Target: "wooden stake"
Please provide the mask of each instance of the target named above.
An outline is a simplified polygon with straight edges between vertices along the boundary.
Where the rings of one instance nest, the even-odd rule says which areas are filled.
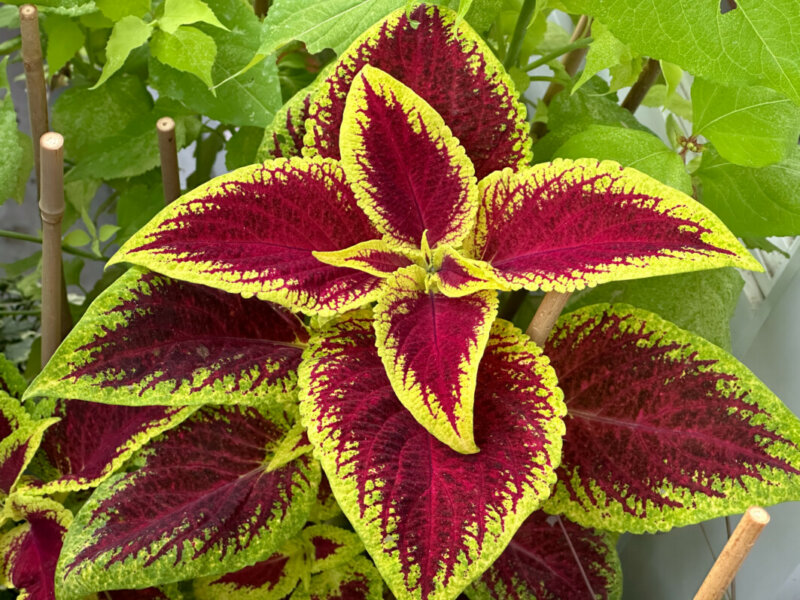
[[[42,49],[39,30],[37,8],[30,3],[19,7],[20,27],[22,42],[21,51],[26,79],[26,85],[37,185],[37,192],[41,192],[41,168],[39,140],[49,130],[47,97],[42,56]],[[62,337],[68,333],[72,325],[72,320],[67,299],[66,284],[62,276],[61,281],[61,329]]]
[[[572,293],[567,292],[563,293],[559,292],[548,292],[544,297],[529,326],[526,333],[538,346],[544,347],[546,341],[556,322]]]
[[[30,122],[34,151],[37,185],[41,187],[41,171],[39,145],[39,140],[48,130],[48,113],[46,89],[43,66],[41,41],[39,31],[37,8],[31,4],[26,4],[19,7],[21,39],[21,51],[25,73]]]
[[[63,138],[59,133],[47,132],[40,138],[40,154],[42,181],[39,205],[42,223],[42,320],[41,364],[46,364],[61,342],[61,297],[62,277],[61,254],[61,222],[65,208],[64,203],[63,174]]]
[[[160,154],[162,178],[165,203],[169,204],[180,196],[180,184],[178,168],[177,150],[175,136],[175,123],[173,119],[169,117],[164,117],[158,120],[156,127],[158,132],[159,150]]]
[[[769,514],[762,508],[754,506],[747,510],[714,564],[694,598],[694,600],[719,600],[735,576],[765,526],[770,520]]]

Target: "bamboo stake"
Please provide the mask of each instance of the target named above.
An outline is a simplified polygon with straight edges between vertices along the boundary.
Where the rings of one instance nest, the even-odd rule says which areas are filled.
[[[39,204],[43,230],[42,255],[42,332],[41,359],[42,367],[46,364],[61,342],[61,291],[62,283],[61,250],[61,222],[64,212],[63,167],[63,138],[59,133],[49,132],[43,135],[40,141],[42,183]]]
[[[27,96],[37,185],[37,191],[41,191],[40,139],[49,130],[46,84],[44,74],[42,49],[39,28],[37,7],[31,4],[26,4],[19,7],[20,27],[22,42],[21,52],[25,71]],[[62,276],[61,281],[61,333],[63,337],[71,330],[72,322],[67,299],[66,284]]]
[[[546,341],[556,322],[567,302],[571,294],[570,292],[561,293],[552,291],[547,293],[544,297],[529,326],[526,333],[538,346],[544,347]]]
[[[39,31],[37,8],[31,4],[26,4],[19,7],[20,27],[22,42],[21,51],[25,72],[30,124],[33,142],[37,183],[41,186],[41,168],[40,163],[39,140],[48,130],[48,114],[46,88],[43,66],[41,41]]]
[[[770,518],[768,513],[762,508],[754,506],[747,510],[717,559],[694,598],[694,600],[719,600],[731,582],[755,543],[758,537]]]
[[[180,184],[178,168],[177,150],[175,136],[175,123],[173,119],[169,117],[164,117],[159,119],[156,125],[158,133],[159,150],[160,154],[162,178],[165,203],[169,204],[180,196]]]

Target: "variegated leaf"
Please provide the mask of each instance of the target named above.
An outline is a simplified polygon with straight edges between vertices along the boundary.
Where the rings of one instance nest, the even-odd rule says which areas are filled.
[[[186,597],[179,590],[176,583],[171,585],[132,590],[113,590],[103,591],[97,600],[186,600]]]
[[[319,487],[317,500],[310,512],[309,517],[309,521],[320,522],[325,521],[341,514],[342,512],[333,494],[327,477],[323,471]]]
[[[395,396],[376,351],[370,312],[357,312],[333,322],[311,338],[300,373],[302,416],[336,497],[397,599],[451,600],[498,557],[524,519],[549,495],[560,453],[564,409],[555,376],[542,352],[507,322],[497,320],[480,366],[475,407],[475,440],[482,451],[469,455],[459,454],[438,441],[419,425]]]
[[[405,9],[399,9],[369,29],[343,53],[318,91],[311,106],[305,141],[311,152],[319,152],[322,156],[339,158],[339,136],[347,95],[353,80],[366,64],[379,68],[411,88],[438,112],[466,150],[479,178],[504,167],[516,168],[530,162],[530,143],[524,105],[518,100],[515,86],[492,51],[464,20],[444,7],[419,6],[407,13]]]
[[[278,551],[267,558],[256,563],[233,572],[217,577],[202,578],[195,580],[193,587],[195,597],[199,600],[280,600],[287,597],[295,588],[301,576],[307,568],[304,561],[303,544],[294,537]]]
[[[298,91],[276,114],[270,126],[266,128],[263,139],[258,149],[257,158],[261,162],[272,159],[300,156],[303,145],[303,138],[305,134],[305,121],[309,115],[309,110],[312,96],[317,86],[313,85]]]
[[[715,517],[743,512],[752,504],[767,505],[800,498],[800,421],[743,365],[720,348],[646,311],[628,306],[591,305],[562,317],[545,347],[564,391],[568,412],[562,464],[558,472],[558,482],[544,510],[562,514],[581,525],[614,531],[651,532],[695,523]]]
[[[300,357],[306,334],[301,322],[294,316],[279,307],[254,299],[247,299],[203,286],[190,284],[135,268],[117,280],[92,305],[27,391],[26,397],[43,396],[75,398],[112,404],[139,405],[196,405],[208,403],[255,403],[293,391]]]
[[[340,137],[341,162],[349,182],[353,187],[359,205],[388,242],[401,248],[419,249],[424,233],[431,248],[441,244],[458,245],[472,228],[478,204],[474,168],[459,141],[451,132],[440,115],[411,89],[385,72],[367,65],[356,76],[349,90],[343,116]]]
[[[54,583],[56,565],[64,536],[72,521],[72,514],[60,504],[48,498],[29,497],[15,493],[8,501],[11,507],[7,507],[15,519],[22,519],[26,521],[0,536],[0,578],[21,592],[17,600],[55,600]]]
[[[437,290],[449,297],[455,298],[464,296],[487,289],[494,289],[508,290],[512,288],[508,283],[495,275],[494,271],[488,263],[468,258],[462,255],[451,247],[446,245],[438,247],[433,253],[433,261],[434,271],[431,275],[430,280]]]
[[[306,543],[311,552],[310,571],[314,573],[339,568],[343,564],[348,562],[364,550],[364,546],[357,534],[331,525],[319,524],[305,528],[301,533],[302,538]]]
[[[47,429],[57,422],[58,418],[33,419],[20,404],[19,401],[0,390],[0,503],[14,490],[23,472],[30,462],[36,452]],[[1,524],[5,517],[0,517]]]
[[[380,279],[362,272],[329,266],[314,258],[312,252],[338,250],[380,236],[361,211],[338,163],[323,158],[307,159],[293,157],[245,167],[214,179],[181,197],[166,208],[125,244],[109,263],[128,261],[185,281],[202,284],[248,297],[253,296],[312,314],[331,315],[373,301]]]
[[[622,575],[620,563],[615,547],[615,536],[601,531],[584,528],[565,519],[537,511],[526,520],[503,553],[482,576],[466,589],[466,595],[472,600],[566,600],[588,598],[595,600],[619,600],[622,592]]]
[[[50,404],[52,410],[48,411],[48,416],[55,417],[58,422],[46,430],[41,443],[37,470],[48,475],[42,480],[36,479],[27,482],[20,487],[21,492],[34,495],[54,494],[82,490],[96,486],[115,472],[139,449],[157,435],[177,425],[191,415],[197,407],[172,407],[150,406],[140,407],[110,406],[76,400],[59,400],[50,402],[42,401],[39,405]]]
[[[465,240],[465,250],[471,257],[489,262],[498,276],[520,289],[568,292],[611,281],[729,266],[759,270],[760,266],[712,212],[688,196],[632,169],[611,161],[557,159],[518,172],[506,171],[494,173],[479,183],[480,203],[475,231]]]
[[[473,453],[478,451],[473,434],[473,408],[478,368],[497,310],[497,294],[493,291],[482,291],[458,298],[452,298],[425,288],[426,273],[419,267],[413,266],[398,272],[387,281],[385,289],[375,308],[375,327],[377,348],[392,386],[400,401],[420,424],[438,439],[458,452]]]
[[[102,484],[79,512],[66,538],[55,581],[62,594],[76,596],[100,590],[149,586],[234,571],[270,556],[304,525],[319,483],[319,466],[306,454],[270,473],[266,469],[272,454],[291,425],[279,404],[268,407],[230,407],[204,408],[150,444],[144,456],[144,464],[138,471],[113,476]]]
[[[334,266],[346,267],[363,271],[379,277],[387,277],[397,270],[414,264],[408,255],[413,254],[407,251],[404,253],[397,250],[383,240],[369,240],[339,251],[325,252],[314,252],[314,257],[327,264]]]
[[[0,353],[0,393],[4,392],[12,397],[19,398],[21,397],[27,385],[24,378],[15,365],[12,363]]]
[[[311,577],[308,591],[300,585],[291,597],[291,600],[383,600],[383,583],[379,574],[373,565],[365,557],[356,557],[347,564],[339,568],[326,571]]]

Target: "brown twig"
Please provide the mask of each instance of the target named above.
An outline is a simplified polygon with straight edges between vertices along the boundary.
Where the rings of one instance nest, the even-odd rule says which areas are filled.
[[[158,120],[157,125],[159,147],[164,198],[167,205],[180,196],[180,184],[178,168],[177,150],[175,136],[175,121],[169,117],[164,117]]]
[[[753,506],[749,508],[744,515],[717,559],[694,598],[694,600],[719,600],[739,569],[752,548],[761,532],[769,521],[769,514],[762,508]]]
[[[545,295],[532,320],[526,332],[526,333],[538,346],[543,347],[571,294],[570,292],[557,292],[551,291]]]
[[[588,50],[588,46],[575,48],[562,57],[562,63],[567,73],[570,77],[574,76],[585,57]],[[570,43],[574,43],[579,39],[586,36],[590,33],[590,24],[589,19],[586,15],[582,15],[579,19],[574,29],[570,39]],[[554,82],[549,85],[542,98],[544,104],[549,105],[555,95],[564,89],[561,83]],[[536,120],[531,127],[531,134],[535,142],[547,133],[547,124]]]
[[[39,204],[42,223],[42,304],[41,313],[42,328],[41,363],[43,368],[61,342],[61,297],[62,277],[61,254],[61,223],[65,208],[64,203],[63,174],[63,138],[59,133],[49,132],[43,135],[40,141],[40,152],[42,183]]]
[[[258,18],[263,20],[267,13],[270,5],[270,0],[254,0],[254,12]]]
[[[649,90],[658,79],[661,73],[660,62],[650,57],[635,84],[631,88],[620,106],[634,114]]]

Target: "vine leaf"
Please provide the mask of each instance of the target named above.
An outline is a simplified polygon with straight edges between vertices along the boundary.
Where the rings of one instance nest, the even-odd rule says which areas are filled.
[[[780,91],[800,105],[800,56],[796,50],[800,45],[800,14],[793,0],[775,0],[767,4],[756,0],[736,0],[736,9],[722,13],[717,2],[631,0],[569,0],[565,3],[569,11],[596,17],[620,39],[641,55],[667,60],[680,66],[694,74],[724,84],[760,84]]]

